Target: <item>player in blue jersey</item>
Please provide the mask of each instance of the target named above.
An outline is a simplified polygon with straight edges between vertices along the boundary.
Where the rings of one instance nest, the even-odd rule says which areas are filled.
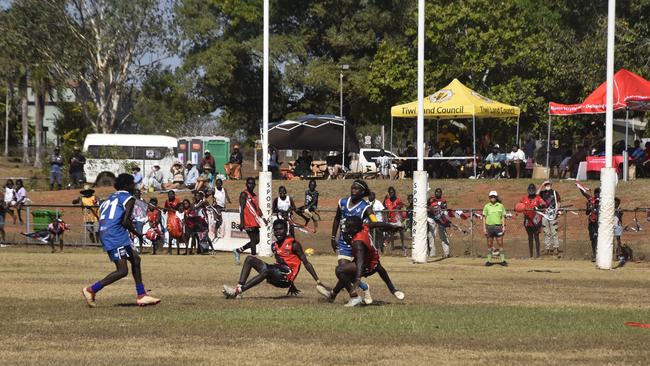
[[[338,265],[341,266],[354,261],[354,257],[351,243],[347,243],[341,232],[337,240],[337,234],[342,223],[349,217],[355,216],[367,222],[376,222],[378,221],[369,203],[363,199],[368,196],[370,192],[369,188],[366,182],[358,179],[352,183],[350,196],[339,200],[336,214],[333,220],[331,242],[332,248],[336,253],[338,250]],[[367,304],[372,304],[372,298],[369,291],[368,284],[363,281],[359,283],[359,288],[364,291],[364,297],[363,301]]]
[[[132,274],[136,284],[137,300],[137,305],[142,306],[159,304],[160,300],[148,295],[142,282],[140,263],[140,258],[132,246],[132,242],[129,236],[129,232],[137,236],[142,240],[142,235],[136,231],[131,219],[135,200],[133,194],[135,187],[133,175],[128,174],[120,174],[117,178],[114,185],[116,191],[107,198],[100,206],[99,234],[100,240],[111,261],[115,263],[116,270],[91,286],[82,289],[82,294],[89,307],[96,307],[95,295],[103,288],[128,275],[127,261],[131,263]]]

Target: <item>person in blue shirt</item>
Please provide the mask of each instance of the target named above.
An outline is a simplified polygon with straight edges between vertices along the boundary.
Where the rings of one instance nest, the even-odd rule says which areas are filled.
[[[50,167],[51,165],[50,174],[50,190],[54,190],[54,185],[57,185],[58,190],[62,190],[62,169],[64,162],[62,155],[60,153],[60,147],[55,147],[53,153],[50,158]]]
[[[100,204],[99,233],[100,240],[111,261],[115,263],[116,270],[108,275],[103,279],[88,287],[82,288],[82,294],[88,306],[92,308],[96,307],[95,295],[103,288],[127,276],[128,272],[127,262],[131,263],[132,274],[136,284],[137,300],[137,305],[142,306],[158,304],[161,300],[148,295],[142,282],[140,262],[140,257],[133,248],[129,232],[137,236],[142,240],[142,234],[137,232],[133,224],[132,217],[135,201],[133,194],[135,190],[134,179],[132,175],[123,173],[116,178],[114,186],[116,191]]]
[[[197,182],[197,180],[199,176],[199,172],[197,168],[190,162],[189,161],[186,165],[187,171],[185,178],[185,182],[184,183],[186,187],[190,189],[194,189]]]
[[[342,232],[337,239],[337,233],[339,233],[339,228],[345,225],[345,221],[350,217],[355,216],[366,222],[376,222],[378,221],[369,203],[363,199],[370,194],[370,189],[365,181],[358,179],[352,183],[350,196],[339,200],[337,209],[332,227],[331,245],[333,250],[338,253],[338,265],[343,266],[354,261],[353,251],[351,243],[347,243]],[[372,304],[372,298],[369,291],[369,285],[362,281],[359,284],[359,288],[364,291],[364,303],[368,304]]]

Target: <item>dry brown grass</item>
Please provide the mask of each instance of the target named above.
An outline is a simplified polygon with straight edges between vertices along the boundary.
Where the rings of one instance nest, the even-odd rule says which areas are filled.
[[[487,363],[508,364],[648,364],[650,330],[626,327],[624,321],[650,322],[648,286],[649,265],[632,263],[620,270],[599,271],[586,261],[512,260],[510,268],[485,268],[479,259],[459,258],[417,266],[402,258],[390,257],[382,259],[398,287],[408,295],[402,304],[391,296],[377,277],[369,280],[377,305],[348,310],[341,305],[347,296],[341,296],[335,305],[320,300],[306,271],[299,276],[297,284],[304,292],[297,298],[283,298],[284,291],[265,284],[248,292],[243,300],[224,300],[219,292],[220,285],[235,283],[240,268],[233,265],[231,255],[201,256],[143,256],[144,281],[151,293],[164,299],[158,307],[134,308],[134,287],[130,277],[105,289],[98,295],[99,308],[87,309],[78,290],[112,270],[111,265],[99,250],[74,250],[64,254],[46,254],[42,248],[0,248],[0,365],[99,365],[132,364],[138,365],[305,364],[325,365],[359,363],[386,365],[465,364]],[[335,259],[331,256],[314,256],[313,263],[325,283],[333,284]],[[528,272],[536,269],[558,272]]]

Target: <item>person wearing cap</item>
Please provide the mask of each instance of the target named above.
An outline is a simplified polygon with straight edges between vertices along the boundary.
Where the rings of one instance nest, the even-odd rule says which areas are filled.
[[[216,172],[216,163],[213,156],[212,156],[210,151],[206,149],[204,152],[204,156],[200,164],[200,169],[203,169],[206,165],[211,167],[212,172]]]
[[[557,223],[558,210],[560,206],[561,198],[559,193],[552,188],[552,183],[547,180],[542,183],[537,192],[541,197],[544,200],[546,209],[542,218],[542,224],[544,228],[544,241],[547,256],[552,253],[558,255],[560,246],[558,234]]]
[[[136,166],[132,166],[132,175],[134,179],[135,188],[137,189],[141,189],[143,188],[144,178],[142,173],[140,167]]]
[[[78,146],[74,146],[73,150],[73,154],[69,160],[69,166],[70,184],[76,188],[82,186],[85,182],[85,171],[84,166],[86,162],[86,158],[81,152],[80,148]]]
[[[484,175],[488,177],[493,178],[499,175],[501,171],[502,167],[501,163],[502,159],[502,155],[499,152],[499,145],[495,144],[492,149],[492,151],[485,159],[484,171]]]
[[[55,183],[60,191],[62,188],[62,169],[64,162],[62,155],[60,153],[60,148],[55,146],[53,153],[50,157],[50,190],[54,190]]]
[[[207,191],[211,186],[214,177],[213,170],[211,166],[207,164],[203,166],[203,171],[198,178],[196,182],[195,189],[197,191]]]
[[[91,189],[89,185],[85,185],[83,190],[80,191],[80,196],[71,202],[75,205],[80,204],[82,209],[85,228],[89,235],[90,243],[99,243],[98,236],[99,207],[100,200],[95,194],[95,190]]]
[[[499,200],[497,191],[489,191],[489,202],[484,206],[483,213],[483,223],[484,233],[487,239],[488,255],[485,265],[490,266],[493,264],[492,259],[493,254],[500,254],[500,264],[503,266],[507,266],[507,262],[505,260],[505,256],[503,252],[503,236],[505,232],[505,223],[506,211],[504,206]],[[494,241],[495,237],[497,243],[494,249]]]
[[[155,164],[152,168],[151,172],[149,173],[148,182],[148,186],[150,191],[157,191],[161,190],[163,181],[163,175],[160,169],[160,166],[156,165]]]
[[[235,144],[233,147],[233,151],[230,156],[228,163],[224,164],[224,168],[226,175],[228,179],[234,179],[238,180],[241,179],[241,167],[243,163],[243,157],[239,149],[239,145]]]
[[[190,162],[189,161],[186,165],[186,170],[184,185],[189,189],[194,189],[196,184],[199,177],[199,172],[196,166],[194,165]]]

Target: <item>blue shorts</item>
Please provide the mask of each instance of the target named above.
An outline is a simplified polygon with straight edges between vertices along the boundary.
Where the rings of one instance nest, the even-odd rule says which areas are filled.
[[[122,259],[126,259],[131,258],[135,255],[133,253],[132,246],[130,245],[126,245],[110,250],[107,251],[109,258],[112,262],[118,261]]]
[[[338,258],[341,259],[347,259],[351,261],[354,259],[351,245],[349,245],[341,238],[339,238],[338,243]]]

